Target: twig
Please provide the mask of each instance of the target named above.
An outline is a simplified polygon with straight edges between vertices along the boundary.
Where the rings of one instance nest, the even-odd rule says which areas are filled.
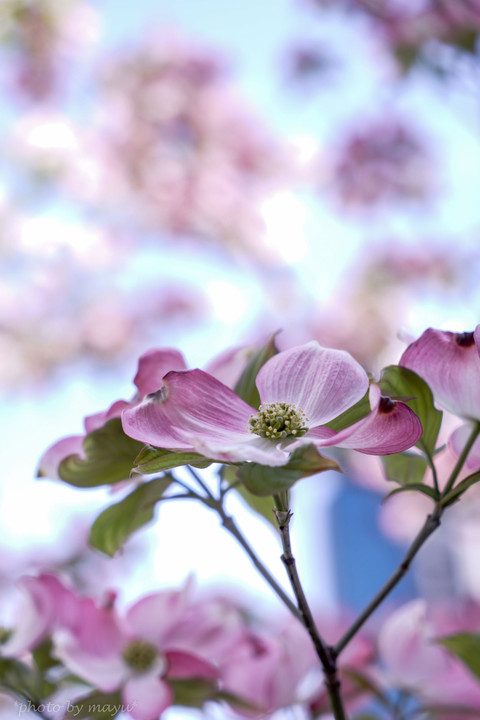
[[[338,656],[358,631],[409,570],[412,561],[417,553],[431,534],[438,528],[443,509],[438,502],[433,513],[428,515],[423,526],[412,543],[402,562],[389,579],[365,609],[337,643],[334,648],[336,655]]]
[[[283,552],[281,559],[284,564],[301,613],[302,621],[311,638],[317,655],[322,665],[325,677],[325,682],[335,720],[348,720],[342,701],[340,680],[338,675],[335,649],[325,643],[318,631],[301,583],[296,566],[296,561],[292,553],[289,526],[292,515],[289,509],[285,510],[276,509],[275,513],[282,541]]]

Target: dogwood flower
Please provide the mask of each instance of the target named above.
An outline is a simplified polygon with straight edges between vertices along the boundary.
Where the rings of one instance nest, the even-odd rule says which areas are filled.
[[[413,445],[422,434],[422,426],[416,415],[404,404],[381,396],[378,386],[370,387],[371,412],[363,419],[337,433],[324,425],[360,401],[369,389],[369,379],[363,368],[345,351],[326,349],[314,341],[279,353],[266,362],[257,375],[256,382],[261,401],[260,407],[256,409],[247,404],[232,390],[202,370],[170,372],[163,378],[163,386],[160,391],[148,396],[134,407],[125,409],[122,414],[123,432],[135,439],[158,447],[176,450],[193,450],[215,460],[231,462],[252,461],[271,466],[286,464],[292,451],[301,446],[313,443],[317,447],[335,446],[355,449],[369,454],[387,454],[399,452]]]
[[[104,692],[120,690],[123,703],[128,706],[131,717],[135,720],[157,720],[163,711],[173,703],[174,695],[169,679],[201,678],[215,683],[219,674],[218,669],[210,662],[196,654],[176,648],[175,642],[170,636],[181,621],[186,605],[186,591],[156,593],[142,598],[129,609],[124,617],[119,617],[112,608],[111,616],[96,624],[97,643],[86,642],[82,632],[68,630],[54,634],[54,654],[76,675]],[[110,632],[113,621],[116,633]]]
[[[449,443],[456,455],[460,454],[472,432],[472,423],[480,423],[480,325],[472,332],[458,333],[433,329],[427,329],[420,338],[411,344],[403,354],[399,364],[415,372],[425,380],[430,387],[438,404],[451,413],[468,421],[451,435]],[[480,468],[480,441],[476,441],[465,463],[468,468]]]

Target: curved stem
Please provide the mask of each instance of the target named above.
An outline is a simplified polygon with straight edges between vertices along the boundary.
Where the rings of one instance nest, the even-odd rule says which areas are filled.
[[[281,558],[284,564],[300,610],[302,621],[310,636],[317,655],[322,665],[325,677],[325,682],[335,720],[347,720],[347,716],[342,702],[340,681],[338,675],[335,649],[325,643],[318,631],[301,583],[296,566],[296,562],[292,552],[289,527],[292,514],[290,510],[279,509],[275,511],[282,541],[283,553]],[[283,507],[283,502],[277,502],[277,506]]]
[[[188,464],[186,467],[187,470],[200,487],[201,487],[209,498],[213,500],[214,496],[212,492],[208,486],[203,480],[197,472]]]
[[[440,504],[437,504],[433,513],[428,515],[423,526],[412,543],[402,562],[377,594],[342,637],[334,647],[335,652],[338,656],[354,636],[382,602],[387,597],[408,571],[412,561],[417,553],[431,534],[438,528],[443,510]]]
[[[480,433],[480,423],[476,421],[469,438],[463,449],[442,493],[444,498],[452,488],[472,447]]]
[[[429,453],[426,457],[427,461],[432,473],[433,482],[434,484],[434,488],[438,497],[440,494],[440,490],[438,481],[438,477],[433,459]]]
[[[292,601],[285,592],[258,557],[255,552],[241,532],[233,518],[226,513],[220,501],[218,501],[213,507],[221,518],[222,524],[225,528],[239,543],[243,548],[256,568],[280,599],[297,619],[301,620],[301,614]]]

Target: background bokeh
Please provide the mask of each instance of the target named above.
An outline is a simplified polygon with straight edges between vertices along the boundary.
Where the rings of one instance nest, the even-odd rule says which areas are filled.
[[[82,418],[132,394],[137,357],[149,347],[178,346],[193,366],[202,366],[228,346],[260,344],[276,329],[281,348],[314,338],[324,345],[348,349],[371,373],[397,360],[406,340],[430,326],[469,331],[479,322],[480,118],[479,54],[480,8],[476,2],[394,2],[287,0],[234,3],[189,0],[85,3],[81,0],[4,0],[0,6],[0,258],[0,378],[3,467],[0,495],[2,603],[9,609],[15,604],[14,579],[37,568],[62,568],[81,588],[96,592],[118,585],[125,601],[148,589],[181,583],[192,570],[200,582],[221,582],[273,602],[246,559],[203,508],[162,507],[158,524],[131,540],[122,556],[110,561],[85,548],[90,522],[112,498],[105,490],[79,491],[55,481],[34,479],[39,455],[59,436],[82,432]],[[416,525],[416,502],[379,507],[379,498],[388,490],[378,465],[358,462],[343,479],[326,475],[304,481],[295,496],[295,540],[308,591],[319,605],[362,605],[385,575]],[[480,595],[474,560],[480,541],[475,523],[465,521],[452,549],[448,525],[420,560],[423,582],[413,579],[402,592]],[[238,506],[241,520],[279,576],[284,577],[274,534]],[[380,531],[386,537],[381,554],[369,564]]]

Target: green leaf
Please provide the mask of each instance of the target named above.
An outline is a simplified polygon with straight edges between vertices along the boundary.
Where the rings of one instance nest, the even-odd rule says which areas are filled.
[[[262,366],[272,357],[278,353],[278,350],[275,343],[275,333],[260,350],[252,356],[235,386],[234,390],[247,404],[256,409],[260,406],[260,398],[255,381],[258,373]]]
[[[437,503],[439,496],[434,488],[421,484],[411,483],[396,488],[385,496],[382,500],[382,504],[393,496],[405,492],[418,492],[427,496]]]
[[[76,718],[83,720],[87,719],[92,720],[112,720],[125,708],[119,691],[106,694],[96,690],[83,698],[69,704],[65,718],[69,720]]]
[[[116,483],[129,478],[134,461],[143,447],[143,444],[127,436],[123,431],[121,421],[118,417],[110,420],[102,427],[88,434],[83,441],[85,459],[77,455],[72,455],[64,459],[59,466],[59,474],[62,480],[71,485],[78,487],[94,487]]]
[[[437,640],[437,642],[445,647],[459,658],[468,668],[476,678],[480,680],[480,634],[461,633],[445,637]]]
[[[292,487],[299,479],[319,473],[326,470],[334,470],[341,471],[337,463],[333,460],[323,457],[312,443],[299,448],[293,452],[288,463],[284,466],[276,467],[265,466],[254,463],[246,463],[238,468],[237,477],[243,482],[250,493],[257,496],[268,496],[277,494]]]
[[[237,467],[223,465],[220,471],[222,477],[231,485],[235,485],[235,489],[254,512],[266,519],[277,531],[277,527],[273,510],[274,505],[271,497],[262,497],[254,495],[248,490],[242,482],[239,483],[237,477]]]
[[[387,479],[402,485],[417,484],[421,484],[428,466],[427,460],[422,456],[409,453],[399,453],[381,457]]]
[[[369,394],[368,390],[364,397],[357,403],[333,420],[326,424],[326,427],[332,428],[335,432],[339,432],[342,430],[367,416],[371,410],[369,399]]]
[[[192,678],[188,679],[169,679],[169,684],[173,691],[174,695],[174,705],[178,705],[190,707],[202,708],[205,703],[211,700],[214,700],[217,694],[217,683],[205,679],[197,678]]]
[[[202,454],[191,452],[181,452],[177,453],[169,450],[156,448],[146,444],[135,459],[132,474],[140,474],[145,475],[157,473],[176,467],[187,465],[191,465],[198,468],[205,468],[216,461],[205,458]]]
[[[140,485],[122,500],[103,511],[96,519],[91,529],[90,536],[90,544],[95,548],[112,557],[132,533],[152,520],[154,515],[154,506],[162,497],[164,492],[173,481],[171,476],[167,475]]]
[[[442,502],[442,506],[446,507],[454,502],[471,486],[479,482],[480,482],[480,472],[478,471],[465,478],[460,482],[443,498]]]
[[[423,426],[423,433],[416,445],[430,457],[433,456],[442,418],[442,412],[436,409],[433,402],[433,396],[429,387],[422,378],[412,371],[406,368],[398,366],[389,366],[383,369],[379,385],[383,393],[394,397],[406,397],[405,401],[418,416]]]
[[[42,674],[35,668],[31,668],[18,660],[7,658],[0,658],[0,685],[28,699],[37,704],[49,697],[55,691],[56,686],[44,679]]]
[[[52,656],[53,643],[51,639],[49,637],[34,649],[32,654],[35,664],[40,672],[44,672],[53,667],[59,664],[59,661]]]

